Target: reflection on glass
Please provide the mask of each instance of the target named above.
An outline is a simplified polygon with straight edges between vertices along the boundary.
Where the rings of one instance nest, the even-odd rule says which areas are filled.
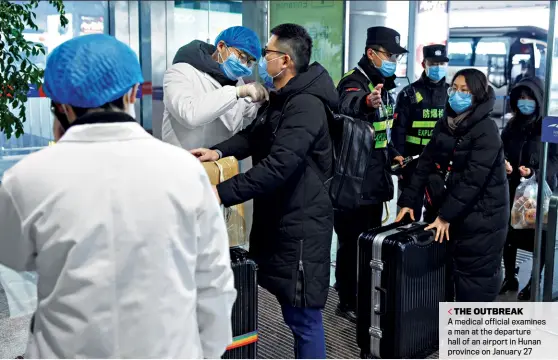
[[[30,60],[39,67],[44,68],[46,64],[46,58],[51,51],[63,42],[80,35],[108,32],[108,1],[64,1],[66,16],[69,22],[65,28],[60,27],[59,16],[54,7],[45,1],[41,1],[35,10],[36,16],[35,22],[39,30],[25,29],[23,33],[26,40],[42,44],[46,50],[46,55],[30,56]],[[1,131],[0,134],[0,180],[6,170],[26,155],[48,145],[53,140],[52,127],[52,115],[50,109],[50,101],[40,97],[37,90],[30,92],[26,106],[26,121],[24,125],[24,134],[16,139],[14,135],[9,141]]]
[[[176,52],[181,46],[185,45],[194,40],[199,40],[213,43],[219,33],[229,27],[242,25],[242,1],[175,1],[174,16],[174,25],[176,34],[174,37],[176,42],[173,47],[174,51],[170,53]]]

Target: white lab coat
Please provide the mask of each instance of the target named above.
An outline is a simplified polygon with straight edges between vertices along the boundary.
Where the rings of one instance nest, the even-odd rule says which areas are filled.
[[[5,173],[0,190],[0,263],[19,271],[38,271],[38,301],[33,332],[30,337],[26,358],[219,358],[232,341],[231,314],[236,295],[230,261],[227,233],[223,216],[202,165],[188,152],[157,140],[148,134],[136,122],[84,125],[70,128],[58,144],[28,156]]]
[[[228,139],[252,122],[258,111],[260,104],[251,102],[245,98],[237,99],[235,86],[223,86],[210,75],[200,71],[188,63],[175,63],[165,73],[163,82],[164,86],[164,102],[165,108],[162,126],[162,139],[166,142],[189,150],[201,147],[208,148]],[[237,85],[243,85],[244,81],[240,80]]]

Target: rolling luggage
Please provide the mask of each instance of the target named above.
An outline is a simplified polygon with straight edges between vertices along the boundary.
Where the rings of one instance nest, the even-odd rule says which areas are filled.
[[[247,259],[247,251],[241,248],[231,248],[230,251],[231,262],[234,275],[235,287],[237,291],[237,298],[233,306],[232,315],[232,321],[233,343],[227,347],[227,350],[222,357],[224,359],[257,359],[258,325],[258,299],[257,268],[256,264],[251,260]]]
[[[396,223],[362,233],[358,240],[357,342],[360,349],[362,358],[419,358],[438,347],[438,314],[439,302],[444,302],[446,297],[446,275],[445,242],[441,244],[434,242],[433,231],[425,231],[426,223]]]

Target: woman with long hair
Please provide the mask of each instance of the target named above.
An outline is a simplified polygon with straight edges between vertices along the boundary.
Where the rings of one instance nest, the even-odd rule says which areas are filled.
[[[436,210],[438,218],[425,229],[435,229],[435,241],[448,241],[450,285],[449,301],[476,302],[489,302],[494,300],[499,293],[501,282],[500,274],[502,254],[507,232],[510,213],[508,183],[506,176],[504,154],[502,144],[497,126],[489,116],[493,109],[495,98],[493,89],[489,86],[485,74],[475,69],[464,69],[454,74],[444,117],[437,123],[430,141],[423,151],[409,187],[405,189],[399,200],[400,212],[397,220],[401,220],[407,213],[414,219],[412,207],[417,196],[423,196],[424,188],[437,179],[442,190],[437,194],[439,206]]]

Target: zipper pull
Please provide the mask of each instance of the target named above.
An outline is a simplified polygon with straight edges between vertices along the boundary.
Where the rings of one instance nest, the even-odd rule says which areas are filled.
[[[303,264],[302,260],[299,260],[299,265],[298,269],[299,271],[303,271]]]

